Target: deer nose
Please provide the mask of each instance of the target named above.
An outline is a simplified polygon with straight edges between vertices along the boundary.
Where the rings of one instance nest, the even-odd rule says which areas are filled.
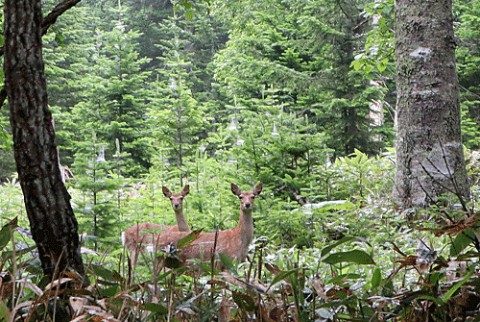
[[[175,209],[176,208],[179,208],[180,205],[177,203],[173,205]]]
[[[251,204],[250,202],[246,202],[245,204],[245,208],[250,208]]]

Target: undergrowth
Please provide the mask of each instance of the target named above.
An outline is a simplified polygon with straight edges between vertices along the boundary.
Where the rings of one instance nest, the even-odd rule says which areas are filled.
[[[119,232],[145,217],[133,218],[128,211],[137,211],[142,203],[153,202],[152,209],[172,214],[161,219],[166,222],[173,218],[173,212],[159,194],[159,189],[147,183],[139,189],[133,186],[122,188],[124,193],[122,218],[111,237],[95,239],[98,250],[94,251],[90,239],[84,238],[83,258],[88,272],[89,286],[84,287],[73,271],[50,283],[42,277],[40,267],[21,206],[13,197],[1,204],[3,227],[0,232],[0,320],[23,321],[68,321],[71,315],[75,321],[370,321],[475,321],[480,301],[478,271],[480,246],[478,235],[478,214],[474,208],[465,212],[453,206],[437,206],[427,210],[396,211],[388,198],[392,176],[378,173],[388,168],[392,171],[388,157],[373,159],[358,157],[340,160],[329,169],[330,201],[322,198],[302,206],[290,201],[278,201],[267,193],[257,204],[254,212],[256,241],[251,245],[247,261],[243,263],[231,262],[225,257],[216,258],[213,262],[179,262],[175,251],[142,254],[136,267],[128,267],[128,255],[121,245]],[[188,196],[186,202],[190,204],[189,215],[196,204],[202,204],[202,212],[197,210],[193,226],[207,230],[222,229],[233,226],[238,218],[235,201],[207,190]],[[2,191],[17,196],[19,187],[14,181],[2,186]],[[221,209],[225,217],[216,217],[216,209]],[[212,200],[211,204],[201,203],[202,198]],[[340,178],[338,171],[350,174]],[[6,222],[7,216],[19,218]],[[145,215],[154,221],[147,210]]]

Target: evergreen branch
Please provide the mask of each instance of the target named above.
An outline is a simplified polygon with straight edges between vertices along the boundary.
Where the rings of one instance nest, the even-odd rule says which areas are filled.
[[[43,19],[42,24],[42,28],[41,32],[42,36],[46,34],[50,26],[54,24],[59,16],[69,9],[73,7],[82,0],[65,0],[60,3]],[[4,87],[0,89],[0,108],[2,107],[7,97],[6,91]],[[4,47],[0,47],[0,57],[4,55]]]
[[[42,28],[41,32],[42,36],[46,34],[50,26],[54,24],[59,16],[63,14],[64,12],[73,7],[82,0],[64,0],[64,1],[60,3],[45,17],[44,18],[42,22]],[[4,55],[4,47],[0,47],[0,57]]]
[[[47,32],[49,27],[55,23],[58,17],[81,1],[82,0],[64,0],[64,1],[58,4],[47,16],[43,18],[42,25],[42,35],[45,35]]]

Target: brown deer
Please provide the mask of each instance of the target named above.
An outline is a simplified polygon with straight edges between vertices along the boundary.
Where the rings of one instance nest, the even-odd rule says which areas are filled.
[[[255,197],[261,193],[263,184],[259,183],[250,191],[241,191],[237,185],[231,183],[231,190],[240,200],[240,216],[238,224],[235,228],[225,230],[212,233],[200,233],[198,237],[190,244],[179,251],[179,255],[182,260],[197,258],[204,260],[211,259],[214,253],[222,253],[228,256],[232,259],[237,259],[240,263],[245,260],[248,252],[248,248],[254,237],[254,228],[252,215],[253,211]],[[175,244],[181,239],[187,236],[190,233],[176,232],[167,232],[156,235],[156,241],[157,249],[161,249],[170,244]]]
[[[122,235],[123,242],[131,257],[131,262],[132,266],[136,264],[138,252],[144,252],[146,247],[153,246],[154,237],[160,233],[175,232],[189,232],[190,228],[184,217],[183,210],[183,203],[184,199],[189,193],[189,185],[186,185],[180,194],[172,194],[168,188],[164,186],[162,187],[162,191],[165,197],[169,198],[176,217],[177,225],[169,226],[153,223],[139,223],[127,229]]]
[[[162,187],[162,191],[165,197],[169,198],[172,206],[174,210],[176,217],[177,226],[167,226],[172,228],[170,230],[177,231],[175,230],[189,232],[190,228],[188,224],[185,219],[183,212],[183,201],[187,194],[188,195],[190,191],[189,189],[189,185],[186,185],[180,194],[172,194],[168,188],[164,186]]]

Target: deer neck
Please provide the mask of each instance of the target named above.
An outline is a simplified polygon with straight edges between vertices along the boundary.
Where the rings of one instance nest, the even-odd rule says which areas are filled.
[[[239,224],[238,226],[241,233],[242,246],[246,248],[247,250],[249,245],[253,239],[254,235],[254,229],[252,213],[252,209],[246,210],[242,210],[241,208],[240,213]]]
[[[179,231],[190,231],[190,228],[186,221],[182,210],[178,210],[180,211],[175,211],[176,218],[177,224]]]

